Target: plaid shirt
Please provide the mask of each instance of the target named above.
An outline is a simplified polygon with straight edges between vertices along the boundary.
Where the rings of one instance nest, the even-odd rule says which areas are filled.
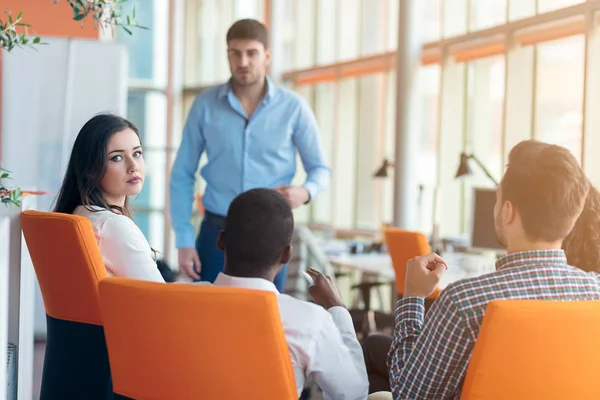
[[[424,319],[424,302],[422,298],[409,297],[399,300],[397,304],[394,338],[388,356],[392,392],[394,400],[425,399],[459,399],[471,353],[488,303],[493,300],[505,299],[560,300],[600,300],[600,275],[588,273],[568,265],[563,250],[545,250],[514,253],[501,258],[496,263],[496,271],[476,278],[462,280],[449,285],[440,295]]]

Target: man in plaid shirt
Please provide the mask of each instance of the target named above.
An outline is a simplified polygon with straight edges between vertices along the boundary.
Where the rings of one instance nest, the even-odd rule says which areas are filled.
[[[568,265],[561,245],[581,212],[589,187],[588,181],[575,158],[564,148],[535,141],[524,141],[512,149],[506,171],[497,192],[497,199],[494,211],[495,225],[499,240],[507,249],[507,255],[496,262],[496,272],[448,285],[424,318],[424,299],[432,293],[447,267],[443,259],[434,253],[410,260],[407,264],[404,298],[397,302],[395,332],[387,358],[393,399],[459,399],[469,360],[488,302],[500,299],[571,300],[600,300],[600,282],[596,274],[588,273]]]

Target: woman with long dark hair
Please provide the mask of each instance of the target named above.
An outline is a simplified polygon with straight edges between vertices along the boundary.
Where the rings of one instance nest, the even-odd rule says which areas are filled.
[[[58,195],[54,211],[63,213],[80,215],[88,218],[91,222],[108,275],[151,281],[164,282],[155,262],[154,252],[141,231],[131,218],[128,197],[138,195],[143,187],[145,168],[141,143],[137,127],[126,119],[110,114],[99,114],[88,121],[81,129],[75,141],[63,183]]]

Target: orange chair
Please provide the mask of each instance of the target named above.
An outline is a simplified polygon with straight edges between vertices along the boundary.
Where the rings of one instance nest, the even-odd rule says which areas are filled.
[[[151,399],[237,399],[253,400],[264,399],[297,400],[296,385],[275,295],[270,292],[245,289],[185,284],[165,284],[130,280],[110,277],[100,282],[100,297],[115,393],[119,395],[142,400]]]
[[[464,385],[461,400],[540,399],[548,400],[571,399],[585,400],[600,399],[600,384],[598,368],[600,357],[600,301],[576,301],[570,302],[522,300],[500,300],[489,303],[473,350]]]
[[[412,258],[430,253],[431,251],[427,238],[423,233],[411,231],[389,226],[383,227],[385,242],[392,261],[395,272],[396,280],[396,289],[398,294],[402,295],[404,290],[406,271],[406,262]],[[434,299],[438,297],[440,290],[437,288],[427,299]]]
[[[39,283],[44,303],[47,323],[47,336],[40,399],[105,399],[110,389],[110,370],[98,298],[98,282],[107,276],[90,221],[82,216],[28,210],[21,213],[22,229]]]

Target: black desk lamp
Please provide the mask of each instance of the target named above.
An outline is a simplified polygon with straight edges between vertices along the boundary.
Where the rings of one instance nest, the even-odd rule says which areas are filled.
[[[391,162],[386,158],[384,158],[382,165],[377,170],[373,176],[373,177],[378,178],[387,178],[388,176],[388,168],[392,167],[394,166],[393,162]]]
[[[472,159],[480,168],[486,175],[494,184],[496,186],[498,186],[498,183],[494,177],[490,173],[476,156],[472,154],[461,153],[460,158],[460,163],[458,168],[456,174],[455,178],[459,178],[468,175],[472,174],[472,171],[469,164],[469,160]]]

